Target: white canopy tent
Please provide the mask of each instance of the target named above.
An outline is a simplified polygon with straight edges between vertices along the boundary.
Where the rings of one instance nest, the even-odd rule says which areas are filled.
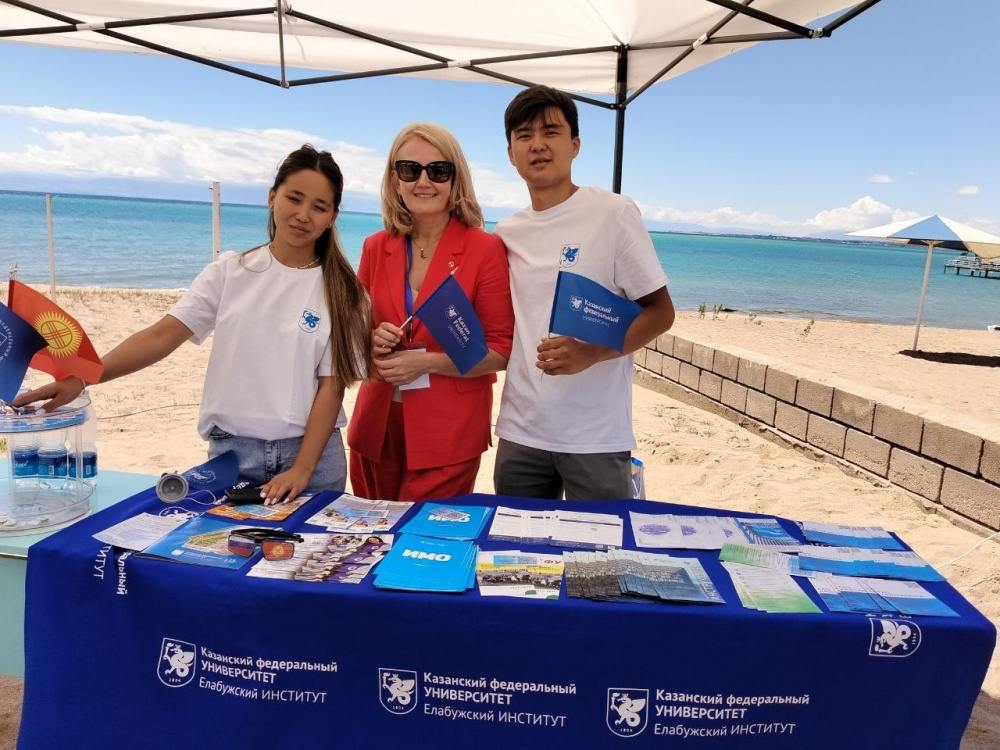
[[[492,79],[520,85],[545,84],[567,91],[578,100],[617,112],[614,189],[619,192],[626,106],[650,87],[763,41],[824,38],[880,0],[505,0],[426,0],[417,4],[389,0],[295,0],[249,7],[251,0],[0,0],[0,40],[99,50],[173,55],[285,88],[372,76],[403,75],[466,81]],[[276,75],[240,66],[269,66]],[[310,71],[308,77],[289,76],[292,70]],[[840,13],[821,27],[807,26]]]

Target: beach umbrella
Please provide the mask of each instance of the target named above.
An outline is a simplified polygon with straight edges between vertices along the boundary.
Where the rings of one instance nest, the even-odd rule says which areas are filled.
[[[848,233],[853,236],[885,239],[906,244],[917,244],[926,245],[928,249],[918,309],[912,350],[916,352],[933,253],[935,247],[971,251],[981,258],[987,259],[1000,257],[1000,237],[937,215],[933,215],[894,223]]]

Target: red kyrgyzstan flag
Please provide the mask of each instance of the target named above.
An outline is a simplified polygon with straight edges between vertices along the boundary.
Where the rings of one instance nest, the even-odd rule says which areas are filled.
[[[88,384],[99,382],[103,369],[102,362],[85,332],[75,319],[42,294],[15,280],[11,280],[9,284],[8,307],[35,329],[45,338],[47,346],[34,355],[30,363],[30,367],[49,373],[59,380],[75,375]]]

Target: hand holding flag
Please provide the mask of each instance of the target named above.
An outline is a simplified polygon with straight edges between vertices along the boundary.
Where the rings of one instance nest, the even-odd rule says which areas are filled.
[[[414,312],[413,316],[425,324],[439,345],[463,375],[484,359],[489,352],[483,329],[473,306],[456,280],[453,271]]]
[[[569,336],[585,342],[610,348],[623,353],[625,337],[632,323],[643,309],[639,304],[618,295],[599,284],[583,276],[565,271],[559,271],[553,302],[549,328],[549,332]]]

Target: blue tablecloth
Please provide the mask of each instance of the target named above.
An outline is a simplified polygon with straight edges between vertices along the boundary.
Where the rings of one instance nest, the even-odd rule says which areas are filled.
[[[565,598],[552,602],[479,597],[476,591],[455,595],[377,591],[370,585],[319,584],[247,578],[245,574],[130,555],[101,545],[90,535],[140,511],[165,509],[149,490],[32,546],[29,556],[26,617],[26,687],[19,746],[21,750],[108,748],[344,748],[591,748],[676,746],[808,750],[900,747],[933,750],[957,749],[995,645],[995,628],[947,583],[925,586],[959,613],[959,618],[912,618],[909,648],[890,655],[872,655],[873,640],[884,632],[879,618],[854,614],[776,615],[744,610],[715,552],[674,554],[698,556],[727,602],[725,606],[602,603]],[[625,514],[625,546],[634,547],[625,511],[711,514],[716,512],[658,502],[561,503],[559,507]],[[475,495],[460,502],[528,508],[554,507],[555,503]],[[324,492],[283,524],[295,528],[335,496]],[[486,549],[550,549],[485,540]]]

